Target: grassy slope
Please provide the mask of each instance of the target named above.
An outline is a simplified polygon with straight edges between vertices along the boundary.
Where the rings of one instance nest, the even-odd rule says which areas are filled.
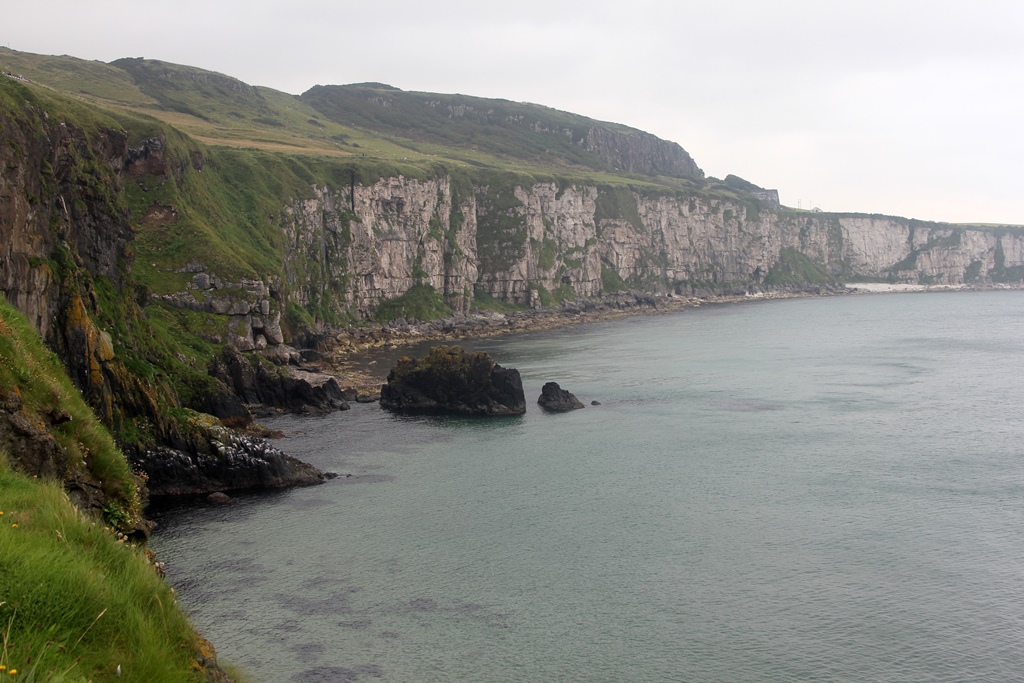
[[[0,453],[0,591],[0,631],[4,631],[0,660],[11,681],[121,681],[160,682],[205,680],[205,675],[192,654],[208,646],[201,642],[176,604],[170,588],[160,579],[142,549],[125,544],[110,531],[86,517],[70,503],[59,484],[30,479],[11,470]],[[116,676],[116,666],[121,665],[121,677]]]
[[[55,426],[50,431],[67,458],[67,479],[75,478],[76,469],[100,481],[108,502],[103,507],[108,522],[130,528],[141,513],[141,505],[136,482],[125,460],[108,431],[102,426],[65,373],[57,357],[46,349],[25,318],[0,296],[0,397],[16,396],[20,401],[22,414],[34,425],[47,425],[47,415],[64,412],[71,418]]]
[[[0,636],[0,662],[11,681],[115,681],[115,666],[122,666],[122,680],[149,681],[188,681],[205,679],[193,658],[203,645],[175,604],[173,595],[148,562],[144,550],[124,544],[113,532],[73,507],[59,483],[43,481],[18,473],[16,454],[0,453]],[[24,415],[36,425],[46,425],[45,414],[64,410],[71,418],[49,430],[67,456],[69,469],[84,469],[100,480],[110,503],[103,508],[110,524],[139,512],[139,496],[127,463],[108,433],[90,411],[53,354],[46,350],[24,317],[0,298],[0,398],[19,397]]]
[[[418,175],[440,163],[447,168],[488,169],[606,184],[636,183],[642,186],[692,189],[692,184],[676,178],[630,177],[603,170],[603,165],[564,135],[532,134],[521,126],[495,124],[469,119],[448,125],[421,105],[424,98],[497,110],[512,117],[528,117],[554,130],[571,130],[574,140],[595,124],[623,133],[640,131],[536,105],[454,95],[404,93],[402,100],[409,109],[398,121],[375,118],[369,108],[356,106],[350,111],[339,112],[314,93],[299,97],[264,87],[250,86],[223,74],[154,60],[121,59],[108,65],[64,56],[33,55],[0,48],[0,69],[29,77],[32,82],[107,108],[145,114],[170,125],[207,145],[351,160],[373,164],[385,161]],[[331,117],[317,110],[312,103],[324,103]]]

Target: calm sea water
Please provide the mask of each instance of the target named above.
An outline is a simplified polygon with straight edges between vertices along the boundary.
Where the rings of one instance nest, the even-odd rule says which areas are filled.
[[[280,445],[323,468],[353,475],[312,488],[244,499],[238,506],[165,512],[153,542],[186,609],[225,659],[245,667],[257,681],[517,682],[542,681],[1020,681],[1024,667],[1024,291],[865,296],[714,306],[662,317],[639,318],[474,344],[521,371],[531,407],[526,417],[509,419],[401,418],[368,404],[324,418],[286,417],[272,423],[290,436]],[[579,395],[588,408],[564,415],[545,415],[532,403],[551,379]]]

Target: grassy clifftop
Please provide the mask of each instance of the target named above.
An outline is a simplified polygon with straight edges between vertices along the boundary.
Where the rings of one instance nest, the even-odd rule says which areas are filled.
[[[107,64],[64,56],[36,55],[0,48],[0,70],[24,77],[37,84],[106,108],[154,117],[205,144],[367,162],[390,162],[416,173],[443,162],[448,168],[487,169],[546,175],[556,174],[596,182],[642,182],[671,187],[703,186],[703,174],[680,146],[632,128],[534,104],[459,95],[407,92],[379,84],[316,86],[300,96],[249,84],[212,71],[154,60],[129,58]],[[610,150],[623,147],[635,147],[633,156],[651,156],[657,160],[638,172]]]

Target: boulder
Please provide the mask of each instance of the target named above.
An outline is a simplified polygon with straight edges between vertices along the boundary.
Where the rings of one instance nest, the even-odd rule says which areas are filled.
[[[542,393],[538,399],[538,403],[541,407],[550,412],[567,412],[572,410],[584,408],[584,404],[574,395],[568,391],[563,389],[555,382],[548,382],[542,388]]]
[[[493,416],[520,415],[526,412],[525,396],[518,370],[499,366],[490,355],[482,352],[468,353],[462,347],[439,346],[432,349],[425,359],[402,358],[391,371],[381,391],[380,406],[393,411],[409,413],[446,413]]]

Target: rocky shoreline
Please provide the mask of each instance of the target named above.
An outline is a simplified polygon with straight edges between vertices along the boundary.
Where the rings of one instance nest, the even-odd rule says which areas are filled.
[[[375,400],[390,368],[377,365],[372,352],[376,349],[395,349],[424,342],[455,342],[542,331],[638,316],[662,315],[700,306],[820,296],[833,296],[912,292],[1000,290],[1022,288],[1014,285],[926,285],[870,282],[833,286],[794,287],[693,297],[639,292],[627,292],[592,300],[565,303],[558,309],[533,309],[502,312],[486,311],[456,315],[428,322],[406,319],[398,319],[385,324],[354,326],[326,333],[311,341],[316,347],[300,350],[284,347],[288,354],[276,349],[277,362],[289,366],[294,375],[334,378],[346,401]],[[256,403],[249,406],[255,416],[305,409]],[[320,404],[319,411],[331,412],[332,406]]]
[[[363,395],[377,391],[384,382],[389,368],[371,365],[364,353],[376,349],[395,348],[429,341],[454,342],[557,329],[571,326],[640,316],[661,315],[701,306],[754,301],[851,294],[845,287],[822,287],[798,288],[696,297],[630,292],[605,297],[601,299],[565,302],[561,308],[500,312],[491,311],[457,315],[428,322],[400,319],[381,325],[346,328],[319,339],[319,371],[334,376],[348,396]]]

